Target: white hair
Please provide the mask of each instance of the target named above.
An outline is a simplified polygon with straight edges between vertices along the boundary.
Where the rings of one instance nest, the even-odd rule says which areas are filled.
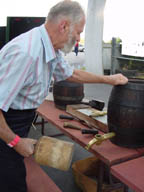
[[[46,21],[58,22],[60,19],[64,18],[68,18],[71,22],[72,24],[79,23],[85,15],[84,11],[80,4],[78,2],[70,0],[65,0],[61,1],[51,8],[49,13],[46,19]]]

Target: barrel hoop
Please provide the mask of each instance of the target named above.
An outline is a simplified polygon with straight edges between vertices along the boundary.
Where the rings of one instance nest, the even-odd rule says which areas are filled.
[[[129,90],[142,91],[144,91],[144,86],[142,82],[141,84],[135,83],[129,83],[125,85],[118,85],[114,87],[120,89],[124,89],[127,90],[125,89]]]
[[[142,135],[140,136],[144,137],[144,129],[140,128],[133,129],[129,128],[123,129],[120,127],[116,125],[114,125],[110,123],[108,123],[109,130],[110,132],[113,131],[117,134],[131,136],[133,135],[136,136],[136,134],[141,134],[138,136]]]
[[[85,95],[80,96],[70,97],[62,96],[58,96],[54,95],[54,99],[64,101],[69,101],[82,100],[84,96]]]
[[[144,106],[143,105],[138,105],[137,103],[136,104],[133,101],[131,105],[130,103],[128,104],[128,102],[120,101],[120,102],[114,101],[113,103],[112,101],[109,101],[109,106],[111,102],[111,104],[114,104],[115,105],[123,106],[123,107],[131,107],[131,108],[134,108],[134,109],[137,108],[137,109],[143,109],[144,110]],[[137,104],[137,105],[136,104]]]

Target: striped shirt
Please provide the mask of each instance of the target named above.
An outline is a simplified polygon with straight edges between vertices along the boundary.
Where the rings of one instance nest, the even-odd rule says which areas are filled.
[[[63,58],[61,51],[59,50],[55,52],[52,44],[44,25],[40,25],[42,26],[34,28],[33,29],[15,38],[3,47],[0,52],[0,109],[7,112],[9,108],[22,110],[25,109],[31,109],[36,108],[43,102],[45,98],[48,94],[50,83],[53,76],[56,81],[64,80],[71,76],[73,72],[73,68],[69,66],[69,65]]]

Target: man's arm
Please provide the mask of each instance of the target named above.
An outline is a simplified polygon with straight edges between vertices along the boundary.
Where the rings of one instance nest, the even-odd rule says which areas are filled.
[[[26,138],[21,138],[19,142],[15,145],[14,149],[20,154],[25,157],[27,157],[32,154],[33,154],[34,149],[34,145],[36,142],[37,141],[32,139]],[[3,115],[2,111],[0,109],[0,138],[5,142],[8,144],[9,143],[16,137],[16,134],[11,130],[7,124]]]
[[[87,72],[82,70],[79,70],[75,69],[72,75],[72,76],[67,79],[69,81],[83,83],[101,83],[115,85],[122,84],[122,85],[127,83],[128,81],[128,79],[124,76],[122,74],[106,75],[96,75],[92,73]]]

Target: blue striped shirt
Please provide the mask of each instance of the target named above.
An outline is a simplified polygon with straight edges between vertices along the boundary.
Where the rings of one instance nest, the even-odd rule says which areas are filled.
[[[50,83],[53,76],[56,81],[64,80],[71,76],[73,72],[73,68],[63,59],[61,51],[59,50],[55,52],[52,44],[44,25],[40,25],[42,26],[34,28],[33,29],[15,38],[3,47],[0,52],[0,109],[6,111],[10,108],[23,110],[24,109],[31,109],[36,108],[43,102],[45,98],[48,94]]]

